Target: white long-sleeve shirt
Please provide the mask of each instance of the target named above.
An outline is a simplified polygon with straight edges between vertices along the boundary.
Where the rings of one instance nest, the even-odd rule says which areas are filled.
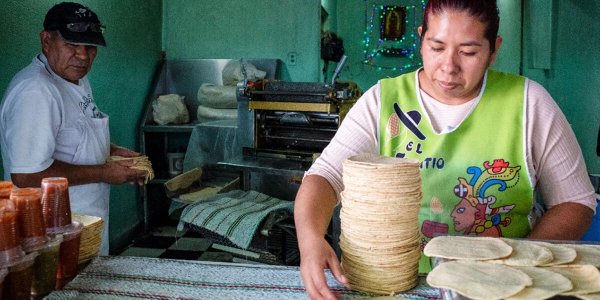
[[[526,159],[531,180],[536,192],[540,193],[547,209],[561,203],[570,202],[579,203],[589,207],[595,211],[597,204],[593,187],[589,179],[581,150],[574,134],[565,116],[545,88],[532,80],[528,80],[526,102]],[[380,84],[378,83],[363,94],[346,116],[333,139],[305,175],[319,175],[327,179],[338,195],[343,190],[342,171],[342,163],[346,158],[362,152],[379,153],[378,139],[380,103]],[[447,105],[435,100],[420,89],[424,108],[427,113],[425,120],[430,122],[437,133],[450,131],[459,126],[479,100],[480,96],[460,105]]]

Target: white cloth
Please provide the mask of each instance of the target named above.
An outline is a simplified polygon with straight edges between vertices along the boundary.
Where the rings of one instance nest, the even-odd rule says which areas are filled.
[[[565,202],[576,202],[587,206],[595,211],[597,203],[578,142],[565,116],[547,91],[538,83],[528,79],[526,106],[526,150],[528,169],[535,191],[540,192],[546,208]],[[343,190],[342,173],[342,162],[348,157],[361,152],[379,153],[378,143],[380,100],[380,87],[379,83],[369,89],[357,102],[346,116],[336,135],[305,175],[319,175],[327,179],[338,195]],[[477,103],[478,97],[462,105],[452,107],[440,103],[421,90],[427,119],[438,133],[452,130],[458,126]]]
[[[98,109],[94,101],[89,83],[85,77],[77,84],[70,83],[53,72],[43,54],[39,54],[33,60],[31,64],[15,75],[4,96],[0,109],[0,143],[6,180],[11,180],[10,173],[35,173],[45,170],[56,160],[78,165],[87,165],[104,164],[109,155],[110,147],[108,117]],[[72,212],[101,217],[104,221],[105,226],[102,240],[101,255],[108,255],[108,247],[109,185],[102,182],[68,187]]]

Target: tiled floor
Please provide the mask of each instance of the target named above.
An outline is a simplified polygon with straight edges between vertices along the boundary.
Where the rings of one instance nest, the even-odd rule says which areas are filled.
[[[154,229],[147,235],[136,240],[119,255],[126,256],[135,256],[177,259],[228,262],[257,263],[256,262],[237,257],[233,254],[215,248],[212,241],[191,230],[185,230],[182,232],[178,232],[175,226],[166,226]]]

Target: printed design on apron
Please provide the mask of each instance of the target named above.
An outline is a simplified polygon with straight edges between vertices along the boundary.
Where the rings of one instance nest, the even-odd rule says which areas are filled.
[[[84,114],[85,115],[90,117],[94,119],[99,119],[105,117],[103,113],[99,110],[93,99],[91,94],[87,94],[87,96],[82,96],[82,100],[78,103],[80,108]]]
[[[419,228],[421,232],[421,247],[436,236],[451,235],[509,237],[525,237],[531,228],[528,218],[532,206],[533,192],[525,166],[526,162],[521,143],[523,131],[523,79],[519,77],[503,77],[500,73],[490,72],[497,83],[494,87],[486,87],[479,101],[465,117],[452,131],[437,133],[429,121],[430,117],[419,100],[417,79],[415,73],[381,81],[381,102],[379,126],[380,155],[419,159],[424,189],[419,216]],[[496,139],[490,132],[503,132],[504,139]],[[489,115],[496,117],[497,122],[489,123]]]
[[[469,181],[462,177],[458,178],[458,184],[454,186],[453,192],[459,199],[450,213],[455,232],[461,232],[465,235],[469,235],[499,237],[503,237],[502,228],[511,225],[511,218],[504,215],[516,208],[516,204],[506,201],[500,201],[500,194],[489,193],[491,187],[497,186],[497,192],[502,192],[516,185],[519,180],[520,166],[510,166],[509,162],[502,159],[495,159],[491,165],[488,160],[482,164],[483,168],[472,166],[467,168],[466,173],[473,175]],[[439,222],[430,219],[423,222],[421,228],[423,236],[430,239],[436,236],[449,234],[449,224]],[[435,197],[430,200],[429,206],[432,214],[444,214],[443,203]],[[446,216],[438,219],[448,219]],[[423,246],[426,241],[422,239]]]

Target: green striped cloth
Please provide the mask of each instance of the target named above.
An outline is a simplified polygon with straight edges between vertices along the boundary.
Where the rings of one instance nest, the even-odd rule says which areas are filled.
[[[248,249],[257,230],[259,225],[269,213],[280,210],[284,210],[293,211],[293,202],[281,200],[255,191],[234,190],[229,192],[215,195],[185,207],[181,215],[178,230],[182,230],[186,224],[194,225],[205,229],[224,237],[237,246],[244,249]]]

